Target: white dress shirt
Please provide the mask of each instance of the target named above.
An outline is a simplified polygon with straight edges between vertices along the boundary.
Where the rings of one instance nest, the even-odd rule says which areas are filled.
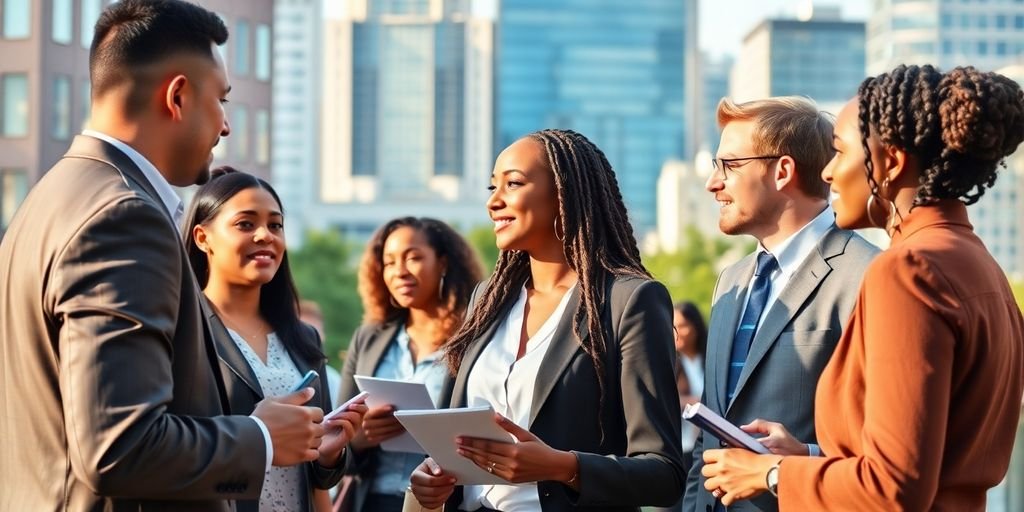
[[[522,288],[518,299],[496,330],[494,336],[483,350],[469,374],[467,385],[467,400],[470,407],[488,405],[524,429],[528,429],[537,374],[552,340],[557,326],[562,317],[574,286],[567,291],[554,311],[538,330],[527,342],[524,355],[517,361],[527,296],[526,287]],[[505,512],[530,512],[540,510],[540,502],[536,482],[518,484],[500,485],[474,485],[465,487],[460,509],[472,511],[483,506]]]

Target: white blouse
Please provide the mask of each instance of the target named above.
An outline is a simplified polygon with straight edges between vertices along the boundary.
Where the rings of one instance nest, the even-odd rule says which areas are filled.
[[[470,407],[488,405],[521,427],[528,429],[536,377],[559,322],[563,315],[573,288],[567,290],[556,309],[531,338],[527,342],[524,356],[517,361],[516,357],[518,353],[523,326],[527,292],[524,286],[506,318],[498,326],[493,337],[483,350],[469,373],[467,384],[467,402]],[[472,511],[483,506],[505,512],[536,511],[541,509],[536,482],[518,484],[465,486],[461,509]]]
[[[291,388],[302,378],[302,374],[275,333],[268,333],[267,338],[268,346],[266,363],[264,363],[244,339],[235,331],[228,329],[229,334],[253,371],[265,397],[285,395],[291,392]],[[302,473],[304,466],[300,465],[288,467],[272,466],[265,477],[259,502],[259,511],[300,512],[307,490],[301,487],[303,482]]]

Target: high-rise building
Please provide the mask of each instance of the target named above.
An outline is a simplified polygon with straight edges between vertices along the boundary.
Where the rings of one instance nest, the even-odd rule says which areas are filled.
[[[353,0],[340,11],[340,17],[324,21],[322,141],[318,200],[310,206],[310,221],[314,227],[337,229],[356,238],[365,238],[383,222],[398,215],[429,215],[465,228],[488,222],[485,207],[486,189],[492,164],[492,108],[493,20],[472,16],[468,0]]]
[[[728,56],[714,58],[705,53],[701,55],[699,69],[699,94],[695,124],[696,134],[695,140],[696,158],[700,158],[705,155],[713,156],[717,152],[720,136],[720,131],[717,124],[717,106],[721,99],[729,95],[729,85],[730,74],[733,64],[733,58]]]
[[[697,101],[683,73],[696,57],[696,5],[697,1],[651,0],[625,2],[618,0],[508,0],[500,2],[498,13],[499,32],[496,53],[496,149],[502,149],[524,135],[543,128],[565,128],[579,131],[600,146],[615,169],[633,225],[642,233],[654,229],[656,221],[656,191],[659,172],[666,159],[692,158],[692,134],[686,133],[685,112]]]
[[[217,13],[223,19],[229,30],[229,40],[221,49],[225,60],[232,89],[229,95],[229,102],[225,108],[231,130],[229,137],[222,139],[214,151],[215,159],[213,166],[226,164],[257,175],[267,180],[271,179],[271,164],[272,122],[271,117],[273,62],[272,47],[274,11],[275,0],[202,0],[202,6]]]
[[[891,70],[898,64],[932,64],[944,71],[960,65],[971,65],[983,70],[997,70],[1024,85],[1024,69],[1020,65],[1020,56],[1024,50],[1024,1],[944,0],[940,2],[925,0],[877,0],[867,27],[868,74],[873,75]],[[1018,228],[1018,219],[1024,217],[1024,154],[1018,152],[1007,159],[1007,168],[1000,170],[994,187],[969,209],[976,232],[1006,272],[1024,276],[1024,229]]]
[[[948,69],[958,65],[972,65],[980,69],[993,70],[1015,62],[1024,51],[1024,2],[1012,0],[874,0],[874,7],[867,26],[867,75],[873,75],[890,70],[899,64],[932,64],[942,69]]]
[[[791,19],[768,19],[761,22],[745,37],[738,57],[732,71],[730,97],[736,101],[746,101],[774,96],[800,95],[810,97],[824,110],[836,113],[845,102],[856,94],[857,88],[864,77],[865,59],[865,33],[864,22],[840,21],[838,8],[819,9],[806,21]]]
[[[307,206],[317,199],[317,177],[320,159],[320,126],[322,41],[321,37],[323,21],[321,0],[275,0],[274,5],[272,143],[271,180],[285,207],[288,246],[301,246],[306,225]]]
[[[663,166],[658,180],[657,205],[657,249],[669,252],[674,252],[680,249],[685,240],[685,233],[688,227],[694,227],[707,236],[717,236],[721,234],[718,228],[719,206],[710,193],[705,190],[705,185],[712,171],[711,156],[707,151],[702,151],[693,163],[678,161],[668,161]]]
[[[0,233],[4,230],[31,186],[64,154],[72,138],[87,125],[92,98],[88,70],[88,51],[91,44],[95,23],[109,0],[3,0],[0,4],[0,101]],[[269,178],[269,137],[271,0],[206,0],[204,6],[223,14],[232,33],[227,52],[232,85],[232,104],[228,108],[233,134],[215,149],[220,161],[234,164]]]

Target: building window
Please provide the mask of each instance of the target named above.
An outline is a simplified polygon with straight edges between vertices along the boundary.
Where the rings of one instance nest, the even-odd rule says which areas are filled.
[[[235,41],[233,58],[234,62],[234,72],[242,77],[248,74],[250,66],[249,25],[245,20],[238,20],[236,26],[234,37]]]
[[[232,135],[231,138],[234,151],[234,158],[240,162],[248,160],[250,148],[249,139],[248,112],[244,105],[236,105],[232,113],[231,131]]]
[[[30,37],[31,33],[31,17],[32,9],[31,0],[3,0],[3,8],[1,12],[3,19],[3,37],[7,39],[25,39]]]
[[[54,43],[67,45],[71,44],[73,39],[73,13],[72,0],[53,0],[52,9],[51,37]]]
[[[1015,18],[1015,25],[1014,25],[1016,29],[1024,29],[1024,15],[1016,15]]]
[[[995,18],[995,24],[996,28],[1002,30],[1007,28],[1007,16],[1004,14],[998,14]]]
[[[71,122],[71,80],[69,76],[63,75],[54,76],[52,96],[53,101],[52,108],[51,134],[53,138],[60,140],[65,140],[69,137]]]
[[[80,90],[79,113],[79,117],[81,120],[81,129],[85,129],[87,126],[90,118],[91,102],[91,85],[87,78],[81,84]]]
[[[80,32],[80,41],[83,48],[90,48],[94,32],[95,25],[98,20],[102,10],[102,5],[101,0],[82,0],[81,5]]]
[[[264,81],[269,81],[271,76],[271,30],[269,26],[264,24],[260,24],[256,26],[255,35],[255,75],[257,79]]]
[[[0,86],[0,96],[2,96],[2,106],[0,106],[0,115],[2,115],[2,124],[0,132],[0,136],[11,137],[23,137],[28,135],[29,119],[29,99],[28,78],[26,74],[4,74]]]
[[[255,159],[258,164],[267,164],[270,160],[270,119],[269,112],[263,108],[256,111],[254,120],[255,128],[255,136],[256,152]]]
[[[13,218],[15,213],[28,193],[28,178],[27,171],[23,169],[0,169],[0,231],[6,230]]]

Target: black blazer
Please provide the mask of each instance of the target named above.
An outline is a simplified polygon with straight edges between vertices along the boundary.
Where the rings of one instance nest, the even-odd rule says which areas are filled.
[[[394,341],[399,329],[399,324],[396,320],[382,324],[366,324],[357,329],[347,351],[343,368],[339,393],[340,401],[346,401],[359,392],[354,375],[373,376],[389,346]],[[380,451],[379,446],[359,454],[351,451],[346,473],[353,475],[353,493],[349,499],[353,500],[352,512],[377,512],[363,509],[371,487],[371,477],[376,469]],[[451,377],[446,374],[446,379],[442,387],[442,394],[438,400],[438,404],[447,404],[450,399],[451,385]]]
[[[630,277],[609,278],[602,318],[607,344],[604,360],[604,397],[600,397],[596,371],[590,357],[572,332],[572,317],[580,302],[579,287],[574,289],[536,378],[529,430],[554,449],[575,451],[579,458],[579,493],[558,482],[546,481],[536,482],[543,512],[582,511],[639,511],[641,506],[671,506],[680,499],[685,481],[680,434],[680,412],[673,367],[672,303],[665,287],[656,281]],[[490,342],[501,320],[495,322],[467,351],[454,383],[451,407],[466,407],[467,378],[483,348]],[[448,510],[457,510],[463,498],[460,486],[447,503]],[[488,284],[478,285],[474,297]]]
[[[203,303],[205,313],[208,317],[212,335],[217,349],[220,369],[225,383],[231,415],[249,415],[254,411],[256,404],[264,398],[263,392],[256,376],[224,325],[205,299]],[[303,476],[303,485],[306,489],[302,504],[305,510],[312,511],[312,488],[329,489],[341,480],[345,463],[344,456],[342,462],[337,468],[326,468],[314,461],[305,464],[306,470]],[[326,370],[326,360],[310,361],[288,352],[299,371],[304,374],[310,370],[316,370],[320,377],[315,394],[307,405],[319,407],[327,412],[332,409]],[[258,498],[254,500],[240,500],[236,502],[238,512],[258,512],[259,502]],[[320,346],[321,340],[316,330],[311,326],[303,324],[306,340]]]

